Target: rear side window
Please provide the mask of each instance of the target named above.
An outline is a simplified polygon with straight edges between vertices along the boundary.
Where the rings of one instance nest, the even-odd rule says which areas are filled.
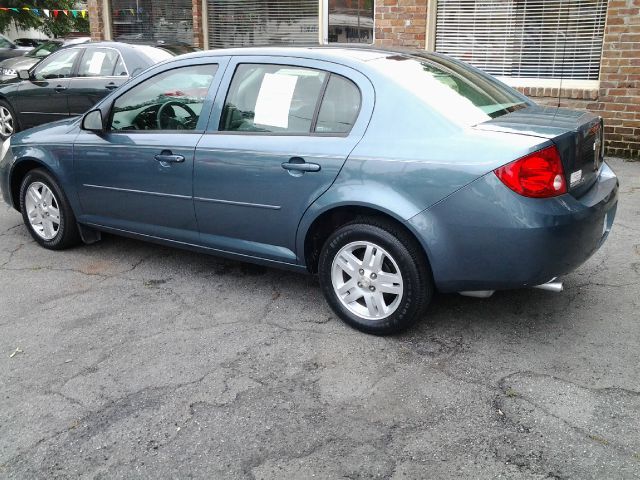
[[[86,50],[79,67],[78,72],[78,77],[102,77],[113,76],[115,67],[120,59],[120,55],[118,51],[111,49],[95,49],[91,48]]]
[[[349,132],[353,126],[356,120],[360,109],[361,101],[361,96],[358,88],[354,83],[347,79],[338,75],[332,74],[329,80],[323,99],[319,113],[315,130],[318,133],[338,133],[343,134]]]
[[[223,131],[307,134],[311,132],[312,124],[320,96],[329,73],[322,71],[303,67],[261,64],[241,64],[237,68],[231,83],[224,107],[219,130]]]

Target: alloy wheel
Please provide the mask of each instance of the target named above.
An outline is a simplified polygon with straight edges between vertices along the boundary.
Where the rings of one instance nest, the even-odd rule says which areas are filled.
[[[14,120],[12,115],[10,111],[4,106],[0,106],[0,135],[5,136],[3,137],[8,137],[12,135],[14,131]]]
[[[45,184],[41,182],[32,182],[27,189],[25,199],[25,204],[28,220],[35,233],[44,240],[52,240],[58,233],[61,221],[59,205],[57,200],[51,189]]]
[[[401,303],[403,292],[403,278],[397,263],[393,257],[383,248],[369,241],[359,241],[350,243],[341,248],[335,256],[332,263],[331,278],[334,291],[341,303],[352,313],[365,320],[375,321],[387,318],[395,312]]]

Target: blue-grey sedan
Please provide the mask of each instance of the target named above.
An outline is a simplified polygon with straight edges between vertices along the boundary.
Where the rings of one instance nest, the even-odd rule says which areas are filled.
[[[336,314],[351,326],[377,335],[399,331],[423,316],[435,290],[481,296],[496,290],[546,285],[582,264],[602,245],[613,224],[617,203],[618,179],[603,160],[603,126],[601,118],[584,112],[542,107],[477,69],[442,55],[339,48],[251,48],[189,54],[152,67],[104,99],[83,117],[65,120],[22,132],[3,143],[0,165],[0,185],[5,201],[21,212],[31,236],[45,248],[56,250],[99,240],[103,231],[242,260],[317,274],[326,299]]]

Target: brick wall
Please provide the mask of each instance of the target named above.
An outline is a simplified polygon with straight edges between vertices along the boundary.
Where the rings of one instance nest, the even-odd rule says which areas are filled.
[[[609,0],[600,74],[600,85],[598,101],[591,107],[605,118],[606,130],[606,147],[611,154],[629,157],[640,158],[640,0]]]
[[[589,110],[593,110],[596,106],[596,102],[600,93],[597,88],[591,89],[582,89],[562,88],[559,105],[563,108]],[[522,93],[531,98],[538,104],[550,106],[558,106],[558,98],[559,88],[525,87],[516,88]]]
[[[426,48],[427,0],[376,0],[375,5],[375,44],[383,47],[400,46],[410,48]]]
[[[103,4],[105,0],[88,0],[88,12],[90,27],[90,32],[92,40],[97,41],[105,39],[105,29],[103,11]]]
[[[192,0],[193,16],[193,24],[194,46],[202,48],[204,47],[203,17],[202,0]]]

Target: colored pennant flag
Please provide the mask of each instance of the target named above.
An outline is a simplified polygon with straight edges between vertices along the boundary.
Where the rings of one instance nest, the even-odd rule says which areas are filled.
[[[18,8],[11,8],[11,10],[17,12],[18,13],[19,12]]]
[[[63,10],[63,13],[68,16],[68,10]]]
[[[37,8],[33,8],[31,9],[32,11],[36,16],[40,16],[39,9]]]
[[[87,17],[86,16],[87,11],[85,10],[81,10],[82,19],[83,18]]]
[[[28,7],[23,7],[22,10],[28,11],[31,9]]]
[[[43,11],[45,15],[47,18],[50,17],[49,9],[43,9]]]
[[[53,10],[54,18],[57,18],[59,14],[59,10]]]
[[[78,11],[76,10],[71,10],[73,17],[76,18],[78,14]]]

